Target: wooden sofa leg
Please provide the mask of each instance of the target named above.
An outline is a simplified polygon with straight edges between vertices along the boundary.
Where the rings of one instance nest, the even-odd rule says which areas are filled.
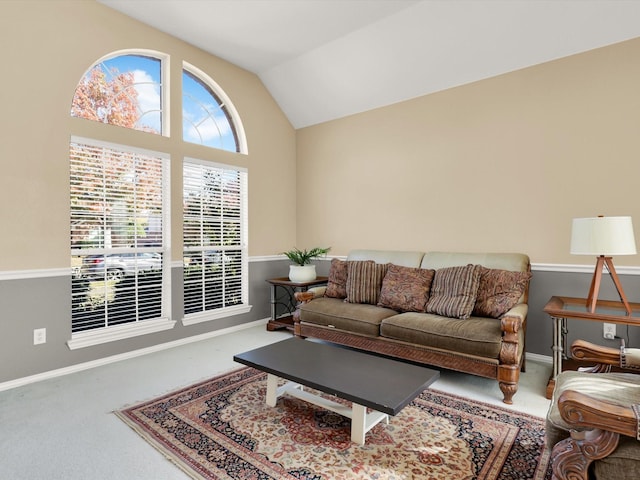
[[[515,384],[502,382],[499,382],[499,387],[503,394],[503,403],[511,405],[513,402],[513,397],[517,391],[519,385]]]
[[[509,405],[513,403],[513,397],[517,391],[520,371],[520,365],[503,365],[498,366],[497,378],[499,385],[499,387],[503,394],[503,402]]]
[[[583,431],[572,431],[571,436],[557,443],[553,448],[551,455],[552,468],[553,472],[552,480],[589,480],[589,466],[593,461],[610,455],[618,445],[619,439],[619,433],[595,429]]]

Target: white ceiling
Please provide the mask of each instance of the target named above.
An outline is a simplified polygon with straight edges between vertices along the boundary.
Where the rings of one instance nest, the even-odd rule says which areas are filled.
[[[181,39],[257,74],[296,129],[386,105],[640,36],[640,0],[161,0],[96,0],[101,3]]]

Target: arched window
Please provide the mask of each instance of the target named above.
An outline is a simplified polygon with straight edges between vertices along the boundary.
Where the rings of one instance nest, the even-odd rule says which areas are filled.
[[[86,71],[78,85],[72,102],[71,115],[77,117],[157,134],[163,134],[163,114],[162,59],[152,55],[154,51],[147,54],[122,54],[103,58]]]
[[[188,202],[183,215],[187,228],[199,223],[205,234],[198,237],[184,230],[185,279],[188,274],[183,321],[185,325],[248,312],[247,206],[247,170],[218,162],[218,149],[246,154],[247,148],[241,122],[233,106],[220,87],[201,71],[185,64],[182,76],[183,86],[183,142],[198,143],[212,148],[206,158],[182,158],[144,148],[145,136],[125,136],[131,144],[123,145],[117,131],[106,129],[98,140],[82,137],[71,131],[70,172],[72,295],[72,337],[68,344],[72,349],[172,328],[176,321],[170,319],[172,290],[168,240],[172,235],[169,213],[169,163],[183,162],[184,194]],[[171,103],[168,92],[168,56],[158,52],[126,50],[105,56],[88,69],[78,83],[72,102],[71,116],[169,137],[169,108]],[[202,215],[195,217],[193,213],[199,200]],[[193,296],[194,288],[200,291],[200,301]]]
[[[203,72],[191,65],[183,63],[182,85],[183,107],[182,105],[183,141],[200,144],[211,147],[233,152],[246,153],[246,144],[242,127],[238,116],[233,105],[218,85]]]

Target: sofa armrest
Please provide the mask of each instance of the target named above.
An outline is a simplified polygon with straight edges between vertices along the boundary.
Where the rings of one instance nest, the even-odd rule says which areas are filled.
[[[571,355],[574,359],[611,366],[620,366],[621,360],[621,350],[609,347],[605,347],[582,340],[579,339],[574,341],[571,347]]]
[[[499,360],[502,365],[512,365],[514,369],[519,365],[521,352],[523,351],[525,345],[520,345],[520,331],[526,327],[526,317],[528,310],[528,304],[521,303],[515,306],[500,318],[502,334],[502,346]]]
[[[638,421],[634,410],[638,407],[629,407],[618,405],[572,390],[565,390],[557,400],[557,409],[562,419],[569,428],[570,437],[560,441],[553,447],[551,455],[551,463],[553,467],[553,478],[562,479],[587,478],[587,472],[591,471],[590,465],[596,460],[602,459],[610,455],[618,446],[620,434],[639,439],[638,432]]]
[[[299,303],[297,304],[295,312],[293,313],[294,333],[295,336],[301,336],[300,327],[300,306],[309,302],[315,298],[317,298],[315,295],[314,289],[310,289],[303,292],[297,292],[293,294],[295,298]]]
[[[503,316],[502,318],[507,317],[512,317],[519,318],[522,323],[524,323],[528,312],[528,305],[525,303],[519,303],[513,307],[507,312]]]
[[[626,406],[619,405],[577,391],[567,390],[562,393],[558,399],[558,409],[563,420],[569,425],[577,430],[598,428],[631,437],[640,439],[638,421],[632,405]]]
[[[316,298],[323,297],[328,286],[324,285],[323,286],[313,287],[308,289],[307,292],[311,292],[314,294],[313,298]]]

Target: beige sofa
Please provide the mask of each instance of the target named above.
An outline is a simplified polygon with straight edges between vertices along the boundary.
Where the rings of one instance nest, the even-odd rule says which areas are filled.
[[[524,370],[528,287],[531,274],[528,255],[514,253],[405,252],[400,251],[353,250],[344,261],[333,259],[327,289],[316,289],[297,295],[301,303],[294,319],[294,331],[297,336],[315,338],[407,360],[496,379],[503,394],[503,401],[510,405],[517,390],[520,370]],[[379,289],[376,298],[366,298],[367,290]],[[451,304],[464,303],[462,310],[450,310]],[[473,302],[473,311],[468,310],[469,301]],[[500,309],[509,307],[504,314]]]

